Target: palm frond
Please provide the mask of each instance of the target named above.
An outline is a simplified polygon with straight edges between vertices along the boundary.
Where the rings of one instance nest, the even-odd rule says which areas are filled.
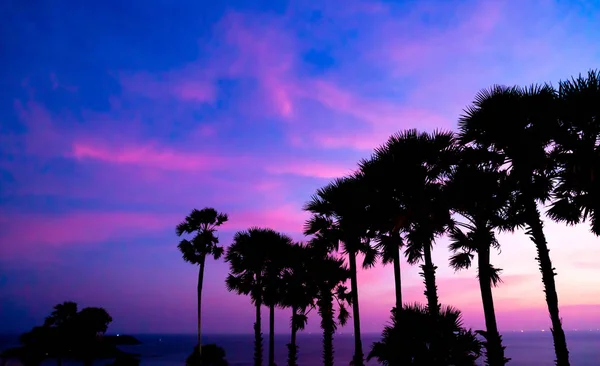
[[[344,326],[347,324],[349,317],[350,319],[350,314],[346,307],[344,305],[340,305],[339,307],[338,316],[338,321],[340,325]]]
[[[376,248],[372,246],[367,243],[363,243],[360,250],[363,254],[364,256],[362,264],[363,269],[368,269],[374,267],[376,264],[380,254]]]
[[[460,252],[456,253],[450,257],[450,266],[456,270],[456,271],[464,269],[468,269],[471,266],[474,256],[472,253],[468,252]]]

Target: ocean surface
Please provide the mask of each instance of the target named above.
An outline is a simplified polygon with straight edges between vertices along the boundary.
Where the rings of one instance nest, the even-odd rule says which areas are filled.
[[[143,366],[183,366],[196,341],[195,335],[133,335],[144,344],[120,347],[125,351],[140,354]],[[507,357],[512,358],[509,366],[552,366],[554,357],[551,334],[547,332],[511,332],[503,334]],[[567,333],[572,366],[600,366],[600,331],[579,331]],[[225,348],[230,366],[252,366],[253,346],[253,335],[207,335],[204,339],[206,343],[215,343]],[[298,335],[299,353],[299,366],[317,366],[321,364],[321,335],[302,333]],[[353,348],[353,337],[348,334],[336,335],[334,343],[336,364],[345,366],[349,364]],[[285,366],[289,336],[277,335],[275,339],[276,350],[275,355],[278,366]],[[17,345],[17,336],[0,336],[0,350]],[[379,338],[379,334],[364,334],[363,341],[365,355],[370,350],[371,344]],[[94,365],[106,365],[109,360],[97,361]],[[267,335],[265,335],[265,363],[267,356]],[[46,361],[43,365],[55,365],[55,361]],[[65,362],[65,366],[80,364]],[[367,365],[378,365],[374,360]]]

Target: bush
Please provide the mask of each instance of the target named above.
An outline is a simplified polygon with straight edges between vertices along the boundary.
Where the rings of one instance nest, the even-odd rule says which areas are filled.
[[[428,366],[435,365],[447,365],[474,366],[477,359],[481,355],[482,345],[473,332],[462,327],[461,313],[456,309],[449,307],[444,307],[437,319],[433,318],[424,306],[416,304],[407,306],[400,310],[392,309],[392,323],[384,328],[381,341],[374,343],[368,356],[367,360],[374,358],[384,365]]]
[[[201,365],[204,366],[230,366],[226,360],[226,353],[224,349],[220,347],[215,344],[208,344],[202,346],[202,359],[201,364],[199,360],[198,347],[199,346],[195,346],[194,349],[186,361],[186,365],[191,366]]]

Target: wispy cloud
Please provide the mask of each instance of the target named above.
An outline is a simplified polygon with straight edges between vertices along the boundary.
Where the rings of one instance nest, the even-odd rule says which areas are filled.
[[[197,171],[209,170],[221,167],[232,162],[223,158],[195,152],[189,153],[173,151],[167,148],[161,149],[150,145],[144,146],[128,146],[117,148],[113,147],[97,146],[75,142],[73,146],[72,156],[79,160],[97,160],[110,163],[139,165],[168,170],[174,170]]]

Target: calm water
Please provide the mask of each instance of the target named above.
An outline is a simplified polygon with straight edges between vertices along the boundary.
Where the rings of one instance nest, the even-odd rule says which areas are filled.
[[[195,343],[195,335],[134,335],[144,344],[135,346],[121,347],[127,351],[142,354],[142,366],[182,366]],[[507,356],[511,358],[510,366],[551,366],[553,362],[553,352],[551,336],[549,332],[507,333],[503,335],[507,351]],[[567,334],[571,356],[572,366],[600,366],[600,332],[572,332]],[[205,337],[206,343],[216,343],[225,348],[231,366],[244,366],[251,365],[253,352],[252,335],[214,335]],[[321,344],[319,335],[298,334],[299,352],[299,365],[304,366],[313,366],[321,364]],[[337,365],[348,365],[351,358],[353,343],[351,335],[337,335],[335,341],[335,356]],[[285,365],[287,353],[286,345],[289,340],[289,336],[278,335],[275,340],[276,344],[276,351],[275,355],[277,364],[281,366]],[[0,337],[0,350],[15,345],[16,340],[14,336]],[[378,334],[367,334],[362,337],[366,354],[372,343],[378,339]],[[267,354],[267,341],[265,337],[265,361]],[[96,365],[104,365],[108,362],[96,362]],[[43,365],[53,365],[55,362],[47,362]],[[368,365],[377,365],[375,361]]]

